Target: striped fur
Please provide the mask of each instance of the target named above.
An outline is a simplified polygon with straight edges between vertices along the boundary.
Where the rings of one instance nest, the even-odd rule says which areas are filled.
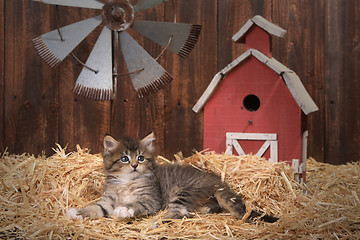
[[[147,216],[155,213],[162,209],[168,209],[167,219],[173,219],[185,217],[189,217],[191,212],[198,211],[205,213],[219,212],[222,210],[226,210],[236,217],[241,218],[245,215],[246,211],[245,205],[241,198],[234,193],[217,175],[200,171],[190,166],[178,165],[157,165],[154,160],[154,149],[153,142],[155,139],[153,134],[152,134],[141,140],[134,140],[127,138],[117,141],[108,135],[104,139],[104,149],[103,153],[104,167],[106,178],[105,190],[102,199],[94,204],[78,209],[70,209],[67,213],[68,217],[74,219],[105,217],[127,218]],[[266,215],[261,218],[269,222],[273,222],[278,219]],[[261,216],[261,214],[253,211],[249,217],[253,218]]]

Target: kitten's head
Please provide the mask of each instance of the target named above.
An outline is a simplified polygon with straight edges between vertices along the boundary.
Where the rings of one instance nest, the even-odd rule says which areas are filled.
[[[141,140],[136,140],[126,137],[123,138],[118,141],[109,135],[104,138],[103,145],[104,145],[103,156],[105,172],[107,174],[134,174],[134,175],[142,173],[153,166],[154,160],[153,156],[155,150],[154,143],[155,137],[153,132]]]

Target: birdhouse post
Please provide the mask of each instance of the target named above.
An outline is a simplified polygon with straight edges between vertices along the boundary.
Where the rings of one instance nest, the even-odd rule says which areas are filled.
[[[246,43],[246,51],[214,76],[208,87],[192,109],[197,113],[204,107],[204,148],[218,152],[225,152],[229,154],[253,154],[264,157],[274,162],[283,161],[293,166],[296,179],[301,182],[305,180],[306,152],[307,140],[306,115],[319,109],[307,92],[298,76],[292,71],[272,57],[271,41],[272,35],[283,37],[287,31],[269,22],[260,16],[255,16],[246,23],[232,38],[237,43]]]

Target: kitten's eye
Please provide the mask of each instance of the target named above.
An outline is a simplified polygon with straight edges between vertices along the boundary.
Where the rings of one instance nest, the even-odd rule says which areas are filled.
[[[122,163],[128,163],[129,161],[129,157],[127,156],[122,156],[121,159],[120,159]]]
[[[144,156],[141,155],[137,157],[139,163],[143,163],[145,160]]]

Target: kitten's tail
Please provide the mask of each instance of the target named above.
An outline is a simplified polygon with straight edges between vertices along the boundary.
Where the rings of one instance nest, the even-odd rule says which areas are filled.
[[[223,188],[218,188],[215,193],[215,197],[217,201],[221,208],[223,208],[230,212],[231,214],[240,219],[242,219],[246,213],[246,207],[241,198],[235,194],[232,190],[226,187],[221,187]],[[261,216],[263,215],[255,211],[252,211],[249,217],[250,220],[254,220],[254,219],[259,217],[259,219],[268,222],[272,223],[278,220],[278,218],[269,216],[267,215]]]
[[[264,215],[260,213],[255,211],[251,211],[251,213],[249,217],[250,220],[254,220],[256,218],[265,222],[273,223],[277,221],[278,219],[279,221],[279,218],[267,215]]]

